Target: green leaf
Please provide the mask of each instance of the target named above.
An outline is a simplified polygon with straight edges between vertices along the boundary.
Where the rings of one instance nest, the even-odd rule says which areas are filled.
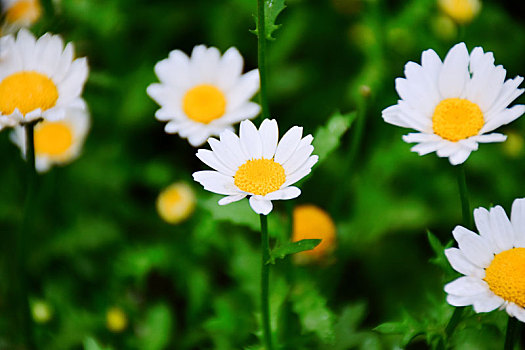
[[[341,114],[338,110],[329,119],[327,124],[318,128],[314,136],[313,147],[314,145],[314,153],[320,157],[317,166],[325,160],[329,154],[336,150],[339,147],[341,138],[350,127],[356,116],[356,112],[346,113],[348,114]]]
[[[451,267],[444,253],[445,249],[446,249],[452,246],[453,242],[451,239],[446,246],[443,246],[439,239],[431,232],[427,230],[427,235],[430,245],[436,256],[430,259],[431,263],[439,267],[448,273],[452,273]]]
[[[314,333],[325,343],[332,344],[335,340],[335,316],[328,306],[326,298],[318,291],[316,286],[310,281],[305,281],[298,283],[291,297],[292,305],[294,311],[299,317],[301,325],[304,331]]]
[[[109,350],[112,348],[102,347],[102,346],[98,344],[96,340],[90,337],[88,337],[83,341],[84,350]]]
[[[321,242],[321,239],[303,239],[303,240],[292,242],[287,242],[273,249],[270,254],[270,261],[266,263],[274,263],[276,259],[282,259],[289,255],[313,249]]]
[[[284,0],[264,0],[264,14],[265,36],[266,40],[276,40],[272,35],[274,31],[278,29],[281,25],[275,24],[278,15],[285,9],[286,5],[284,4]],[[257,29],[253,31],[256,35],[259,35],[258,25],[256,20],[256,25]]]
[[[141,332],[140,344],[139,348],[146,350],[158,350],[165,349],[168,344],[172,335],[173,319],[169,307],[164,304],[157,304],[148,310],[144,324],[142,325]]]

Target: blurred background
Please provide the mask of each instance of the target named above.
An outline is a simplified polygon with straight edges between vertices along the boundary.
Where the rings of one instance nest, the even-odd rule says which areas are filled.
[[[186,140],[164,133],[163,124],[153,117],[158,106],[145,94],[146,87],[157,80],[152,67],[176,48],[189,54],[197,43],[217,47],[222,52],[234,45],[245,58],[245,72],[257,66],[257,38],[249,31],[255,27],[256,0],[207,1],[203,0],[61,0],[42,1],[40,18],[31,29],[38,36],[52,31],[75,43],[77,55],[89,57],[90,73],[84,94],[93,122],[80,158],[66,166],[54,168],[38,177],[37,201],[27,258],[35,335],[39,349],[260,349],[258,328],[259,248],[258,218],[245,201],[220,208],[216,203],[219,197],[206,192],[190,178],[194,171],[205,169]],[[277,261],[272,268],[271,297],[273,330],[283,349],[425,349],[435,344],[454,309],[446,304],[442,285],[455,277],[441,251],[450,240],[453,227],[461,223],[461,210],[454,170],[448,162],[432,154],[420,158],[400,137],[408,131],[382,122],[381,110],[397,102],[394,81],[409,60],[420,62],[421,51],[432,47],[442,58],[456,42],[465,41],[470,50],[479,45],[495,54],[496,63],[505,66],[508,78],[525,74],[525,26],[516,1],[483,1],[480,10],[460,14],[432,0],[290,0],[276,22],[282,24],[269,44],[269,99],[271,115],[278,120],[282,132],[294,125],[303,125],[306,133],[327,137],[336,129],[329,152],[302,184],[302,194],[297,200],[277,203],[270,217],[270,233],[276,242],[289,239],[295,205],[313,204],[328,213],[318,231],[335,226],[336,238],[329,252],[318,259]],[[525,120],[519,120],[501,130],[509,136],[506,143],[481,145],[465,164],[473,208],[498,204],[509,210],[513,200],[525,195],[523,185]],[[0,349],[11,349],[12,323],[7,315],[11,240],[20,231],[25,191],[25,165],[18,148],[10,141],[10,129],[0,133]],[[500,347],[506,316],[497,312],[475,316],[470,309],[452,341],[459,349],[492,349]],[[161,192],[177,181],[189,194],[184,198],[186,206],[175,219],[164,212]],[[363,138],[357,143],[355,113],[363,120]]]

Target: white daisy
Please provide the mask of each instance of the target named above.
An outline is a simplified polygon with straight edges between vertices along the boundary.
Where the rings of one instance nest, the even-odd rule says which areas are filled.
[[[71,162],[79,156],[86,136],[90,126],[90,118],[88,113],[85,109],[73,108],[68,108],[63,119],[56,121],[50,121],[44,120],[35,125],[34,130],[35,165],[38,172],[45,172],[49,170],[52,165],[57,164],[61,165]],[[11,135],[11,139],[21,150],[25,158],[26,143],[25,130],[23,126],[16,126]]]
[[[510,103],[523,93],[524,89],[517,89],[523,80],[520,76],[505,81],[506,72],[503,66],[494,66],[494,58],[491,52],[485,53],[481,47],[474,48],[470,56],[464,43],[453,46],[443,62],[432,49],[423,52],[421,65],[409,61],[405,67],[405,78],[396,78],[396,89],[401,98],[396,105],[389,107],[383,111],[383,119],[391,124],[420,131],[403,136],[405,142],[418,144],[410,149],[422,155],[437,151],[438,157],[448,157],[451,164],[456,165],[464,162],[472,151],[478,150],[478,143],[501,142],[507,140],[505,135],[490,132],[501,126],[512,122],[525,112],[525,106],[517,105],[507,108]]]
[[[42,10],[40,0],[1,0],[2,10],[4,16],[5,14],[5,22],[1,29],[3,34],[15,32],[21,28],[31,26],[41,18]]]
[[[249,101],[259,89],[259,74],[257,68],[243,75],[243,59],[237,49],[233,47],[227,50],[222,57],[217,48],[200,45],[195,47],[190,58],[180,50],[171,51],[168,58],[156,63],[155,72],[161,83],[150,84],[147,89],[147,94],[162,107],[154,114],[159,121],[168,121],[165,127],[166,133],[177,133],[183,138],[187,138],[192,147],[202,145],[212,135],[218,135],[226,129],[233,130],[232,125],[244,119],[251,119],[260,113],[260,105]]]
[[[65,117],[67,108],[74,108],[85,109],[85,103],[80,96],[88,73],[88,66],[85,58],[73,59],[74,51],[71,42],[64,47],[63,39],[58,35],[45,34],[37,40],[28,30],[22,29],[18,34],[16,39],[11,35],[0,38],[0,127],[11,126],[41,118],[51,121],[56,121]]]
[[[220,141],[214,138],[207,140],[213,150],[198,149],[197,157],[216,171],[200,171],[193,174],[193,179],[203,185],[206,190],[227,196],[218,201],[220,205],[225,205],[242,199],[249,195],[249,202],[252,208],[256,213],[266,215],[273,209],[272,200],[281,200],[297,198],[301,193],[300,189],[292,185],[310,173],[312,167],[318,160],[318,156],[312,155],[313,149],[311,143],[313,138],[310,134],[302,139],[302,127],[293,126],[278,143],[279,135],[277,121],[265,119],[258,130],[252,122],[247,120],[240,123],[240,138],[228,129],[220,133]]]
[[[447,302],[454,306],[462,306],[473,305],[475,312],[488,312],[497,308],[504,309],[511,315],[525,323],[525,198],[514,200],[510,222],[502,207],[497,206],[488,210],[480,208],[474,210],[474,218],[479,235],[458,225],[452,233],[460,248],[450,248],[444,251],[450,263],[455,270],[465,275],[446,285],[444,289],[448,293]]]

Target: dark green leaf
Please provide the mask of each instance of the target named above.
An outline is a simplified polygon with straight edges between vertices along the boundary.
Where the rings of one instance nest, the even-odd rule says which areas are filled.
[[[280,246],[273,249],[270,254],[270,259],[269,263],[274,263],[276,259],[282,259],[289,255],[313,249],[321,242],[321,239],[304,239],[299,241],[293,242],[287,242]]]
[[[313,147],[314,145],[314,153],[320,157],[317,166],[325,160],[327,156],[339,147],[341,138],[349,128],[356,117],[356,113],[354,112],[342,114],[337,110],[329,119],[327,124],[318,128],[314,136]]]
[[[274,31],[278,29],[280,25],[275,24],[277,16],[283,11],[286,6],[284,3],[284,0],[264,0],[265,9],[264,18],[265,32],[265,36],[267,40],[273,40],[275,39],[272,35]],[[258,24],[256,25],[257,29],[253,32],[258,36]]]

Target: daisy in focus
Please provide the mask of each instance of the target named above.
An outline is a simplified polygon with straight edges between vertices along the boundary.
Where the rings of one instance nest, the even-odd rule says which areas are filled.
[[[206,190],[227,196],[218,201],[219,205],[225,205],[250,196],[249,203],[253,210],[258,214],[268,215],[273,208],[272,200],[283,200],[296,198],[301,194],[300,189],[292,185],[310,173],[312,167],[318,160],[318,156],[311,155],[314,149],[311,143],[314,139],[310,134],[302,138],[302,127],[294,126],[278,141],[279,135],[277,121],[265,119],[258,130],[251,121],[247,120],[240,123],[240,138],[228,129],[220,133],[220,140],[211,137],[208,141],[212,150],[199,149],[196,156],[207,165],[215,170],[209,171],[200,171],[193,174],[194,180],[200,183]]]
[[[196,200],[193,189],[187,184],[183,182],[177,182],[164,189],[159,195],[156,202],[157,212],[162,219],[168,223],[173,224],[177,224],[187,219],[194,212]]]
[[[294,255],[294,259],[297,263],[302,264],[313,262],[320,262],[334,250],[336,242],[336,228],[334,222],[328,213],[319,207],[311,204],[305,204],[294,207],[293,216],[293,226],[292,241],[299,241],[303,239],[321,239],[321,243],[311,250],[301,252]]]
[[[465,276],[459,278],[445,286],[445,292],[448,293],[447,301],[450,305],[457,306],[473,305],[475,312],[488,312],[497,308],[505,309],[510,316],[516,317],[520,321],[525,322],[525,198],[515,200],[512,206],[510,221],[500,205],[490,209],[478,208],[474,210],[474,218],[479,235],[461,226],[457,226],[453,231],[453,235],[460,248],[446,248],[445,253],[452,267]]]
[[[233,47],[227,50],[222,57],[217,48],[200,45],[194,48],[190,58],[180,50],[170,52],[169,57],[155,64],[155,72],[161,83],[150,84],[147,89],[147,94],[162,107],[154,114],[158,120],[168,122],[165,127],[166,133],[178,133],[180,137],[187,138],[190,144],[195,147],[202,145],[211,135],[218,135],[225,130],[233,130],[232,125],[246,119],[250,119],[258,115],[260,111],[260,106],[250,100],[259,89],[259,74],[257,68],[242,75],[243,65],[243,59],[237,49]]]
[[[88,69],[86,58],[73,59],[74,53],[73,45],[69,42],[65,47],[62,38],[58,35],[45,34],[37,40],[29,31],[22,29],[16,37],[10,35],[0,38],[0,128],[7,126],[13,126],[40,119],[51,121],[57,121],[64,118],[69,107],[82,110],[87,107],[80,95],[87,77]]]
[[[506,135],[491,132],[499,127],[515,120],[525,112],[525,106],[518,105],[508,108],[509,104],[522,94],[524,90],[517,88],[524,79],[519,76],[505,81],[506,71],[501,65],[495,67],[493,54],[477,47],[469,54],[463,42],[453,47],[442,62],[436,53],[430,49],[423,52],[421,65],[409,61],[405,67],[405,78],[396,78],[396,90],[401,98],[396,105],[387,108],[381,113],[386,122],[401,127],[414,129],[419,132],[403,136],[403,140],[408,143],[418,143],[411,150],[421,155],[436,152],[439,157],[448,157],[451,164],[456,165],[465,162],[471,152],[478,149],[478,143],[502,142],[506,140]]]
[[[5,15],[5,21],[2,30],[2,34],[13,33],[20,29],[20,28],[29,27],[38,21],[42,14],[42,10],[40,0],[1,0],[3,15]]]
[[[90,126],[90,118],[88,112],[84,109],[68,108],[64,118],[58,121],[49,121],[45,120],[35,125],[34,130],[35,164],[36,170],[41,173],[47,171],[54,165],[62,165],[70,162],[79,157]],[[11,139],[21,150],[25,158],[26,140],[26,134],[23,126],[16,126],[11,135]]]

